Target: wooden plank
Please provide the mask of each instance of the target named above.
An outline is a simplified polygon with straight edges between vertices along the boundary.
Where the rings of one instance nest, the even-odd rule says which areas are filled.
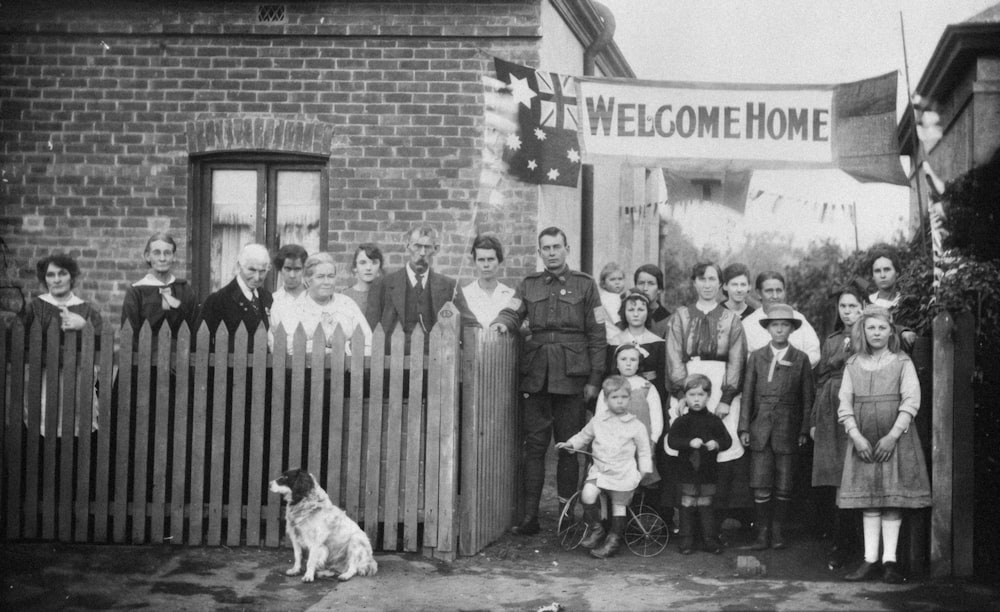
[[[403,439],[402,435],[404,414],[403,407],[404,357],[404,337],[401,333],[392,335],[390,350],[390,366],[389,397],[387,409],[386,461],[383,550],[392,551],[399,550],[398,541],[398,525],[401,521],[400,508],[401,462]],[[373,353],[376,346],[384,346],[384,333],[380,324],[373,335]],[[372,367],[373,377],[376,370]]]
[[[8,427],[6,439],[8,452],[7,467],[9,471],[7,481],[6,532],[8,540],[20,538],[22,534],[23,518],[22,512],[25,506],[25,501],[21,491],[22,475],[28,462],[26,456],[22,454],[22,424],[24,420],[24,389],[25,375],[24,366],[25,344],[25,331],[21,320],[13,320],[11,329],[9,349],[2,352],[10,362],[10,396],[6,411]]]
[[[265,419],[266,384],[268,372],[267,367],[267,330],[260,325],[254,336],[254,349],[252,357],[252,384],[251,391],[249,464],[246,521],[246,546],[260,546],[260,535],[263,487],[266,480],[263,462],[266,438]]]
[[[172,466],[170,501],[170,530],[167,540],[174,545],[184,544],[185,501],[188,478],[187,464],[189,436],[188,425],[190,421],[189,383],[190,377],[190,330],[187,324],[181,324],[177,332],[174,369],[176,373],[174,388]]]
[[[439,498],[442,476],[440,472],[441,442],[441,416],[442,404],[445,400],[441,380],[445,374],[442,362],[445,358],[440,345],[440,335],[435,336],[433,332],[427,341],[431,343],[427,361],[427,388],[424,400],[426,425],[426,443],[424,457],[424,514],[423,547],[422,551],[425,556],[431,556],[438,545]]]
[[[27,396],[25,400],[25,409],[27,416],[25,466],[24,531],[24,538],[39,538],[39,501],[41,478],[40,458],[44,450],[41,445],[40,430],[45,416],[42,402],[43,360],[44,339],[42,334],[41,323],[37,321],[30,330],[25,330],[29,335]]]
[[[322,325],[317,325],[312,340],[312,351],[310,355],[309,368],[310,390],[308,430],[307,470],[315,476],[318,482],[322,482],[322,468],[324,463],[323,459],[322,448],[324,434],[323,423],[325,353],[324,348],[326,341]]]
[[[432,352],[437,355],[440,369],[439,374],[430,380],[438,380],[440,400],[440,434],[438,509],[438,538],[434,554],[435,558],[450,561],[454,559],[457,547],[456,514],[458,499],[458,461],[459,443],[458,436],[459,386],[458,382],[459,366],[459,348],[460,318],[458,310],[449,302],[440,311],[438,321],[431,333]]]
[[[75,520],[74,531],[74,541],[79,542],[88,542],[90,515],[91,477],[92,437],[92,426],[95,409],[99,411],[99,406],[94,406],[94,370],[95,346],[94,329],[88,322],[81,333],[80,367],[76,401],[79,427],[78,446],[76,456],[77,473],[76,482],[76,493],[73,514]]]
[[[65,340],[62,347],[63,361],[58,370],[61,390],[60,401],[61,424],[53,429],[51,434],[58,442],[59,456],[57,460],[59,465],[57,519],[58,539],[63,542],[72,541],[72,530],[74,453],[76,414],[76,394],[78,367],[78,357],[77,344],[79,337],[79,331],[65,332]],[[81,434],[85,431],[80,423]]]
[[[955,351],[953,336],[954,327],[951,315],[946,310],[935,317],[933,323],[933,371],[932,479],[931,576],[935,578],[950,576],[953,569],[952,539],[953,535],[952,524],[953,502],[952,492],[954,443],[953,432],[954,421],[953,406]]]
[[[383,341],[372,345],[369,374],[368,431],[366,449],[365,493],[364,506],[364,529],[370,540],[377,543],[379,519],[379,510],[382,498],[381,478],[383,411],[384,379],[384,358],[385,346]],[[352,347],[364,347],[364,336],[360,327],[356,327],[352,339]],[[355,368],[364,371],[362,350],[354,350],[355,355],[360,357],[361,364],[352,361],[352,372]]]
[[[109,326],[104,326],[100,339],[98,365],[99,369],[98,378],[100,401],[99,425],[97,439],[94,501],[91,505],[94,517],[94,543],[104,543],[109,541],[108,530],[110,511],[109,501],[111,454],[111,436],[114,425],[113,418],[117,412],[113,405],[114,369],[114,330]]]
[[[956,577],[973,576],[975,526],[974,517],[974,504],[968,502],[975,498],[975,466],[974,445],[967,443],[975,438],[975,407],[973,385],[973,376],[976,371],[975,364],[976,333],[974,316],[968,312],[961,312],[955,316],[956,336],[954,371],[958,374],[954,377],[953,412],[953,439],[962,442],[954,445],[952,490],[953,510],[952,518],[953,532],[953,562],[952,575]]]
[[[350,402],[346,425],[348,438],[346,464],[347,471],[346,506],[345,510],[350,517],[356,521],[360,519],[360,504],[362,484],[362,437],[364,430],[363,406],[364,376],[363,351],[354,351],[351,361],[350,382]],[[346,340],[343,330],[339,325],[334,332],[334,347],[345,346]]]
[[[247,330],[241,325],[236,329],[233,353],[233,372],[231,385],[232,399],[230,406],[230,417],[231,427],[229,433],[229,473],[224,476],[228,485],[227,526],[226,543],[230,546],[239,546],[241,541],[245,459],[245,428],[247,401],[246,397],[248,356],[247,351]]]
[[[462,492],[459,531],[459,553],[466,556],[476,554],[479,540],[478,528],[481,523],[479,502],[482,487],[489,484],[481,479],[479,471],[483,463],[480,456],[481,448],[481,433],[479,393],[482,383],[476,363],[485,356],[478,338],[479,329],[469,328],[464,331],[464,338],[462,354],[462,387],[463,395],[461,409],[462,434],[461,443],[462,455],[460,463],[461,469],[461,488]]]
[[[194,373],[191,442],[190,493],[188,536],[187,540],[190,545],[199,545],[203,542],[205,507],[204,503],[206,455],[207,451],[209,414],[208,413],[208,384],[209,362],[210,334],[206,324],[202,323],[197,331],[193,373]]]
[[[153,430],[150,447],[152,451],[152,505],[150,509],[150,540],[154,543],[163,543],[166,512],[166,499],[168,456],[168,446],[171,440],[169,425],[170,412],[176,409],[170,404],[171,360],[171,331],[169,325],[163,324],[159,331],[156,344],[156,385]]]
[[[306,335],[301,325],[298,325],[293,335],[292,366],[289,412],[290,410],[289,437],[288,448],[289,448],[287,468],[291,469],[303,467],[303,454],[304,416],[305,406],[304,401],[306,361]]]
[[[285,395],[286,369],[286,337],[283,328],[274,331],[274,343],[272,355],[272,380],[269,461],[269,477],[276,478],[285,468],[283,461],[282,452],[287,446],[284,435],[284,426],[286,411]],[[278,547],[281,539],[280,518],[281,497],[275,494],[268,494],[265,512],[265,547]]]
[[[47,329],[45,368],[43,382],[43,392],[45,404],[45,419],[43,441],[42,512],[42,539],[53,540],[56,535],[56,509],[57,499],[56,488],[58,476],[57,465],[57,452],[59,437],[59,429],[58,425],[60,402],[59,387],[59,372],[60,338],[59,325],[53,324]]]
[[[421,492],[421,463],[423,455],[424,435],[423,427],[424,421],[423,406],[424,354],[423,350],[424,338],[423,331],[419,327],[412,333],[409,374],[409,384],[407,390],[406,420],[407,424],[406,435],[404,513],[404,531],[403,536],[404,550],[414,552],[420,550],[420,542],[418,538],[419,519],[423,503]],[[393,334],[402,334],[402,328],[398,327]]]
[[[334,504],[342,508],[345,506],[344,495],[342,488],[347,449],[344,440],[345,416],[344,412],[345,386],[345,356],[343,350],[331,353],[330,366],[329,418],[327,470],[326,489]]]
[[[118,396],[116,438],[116,450],[114,459],[115,477],[112,510],[113,521],[112,526],[112,540],[116,543],[121,543],[126,541],[128,517],[128,501],[129,471],[131,463],[130,448],[130,431],[132,416],[131,394],[133,386],[133,351],[133,329],[127,324],[121,327],[118,378]]]
[[[150,437],[150,400],[152,361],[151,349],[152,335],[148,320],[140,327],[137,360],[134,442],[132,467],[133,471],[132,502],[132,543],[142,543],[146,541],[146,526],[148,494],[147,472],[151,442]]]
[[[228,380],[228,330],[225,325],[219,325],[215,335],[213,393],[211,410],[210,461],[208,473],[209,493],[206,544],[210,546],[216,546],[222,543],[222,526],[223,496],[225,479],[224,466],[226,447],[226,415]]]

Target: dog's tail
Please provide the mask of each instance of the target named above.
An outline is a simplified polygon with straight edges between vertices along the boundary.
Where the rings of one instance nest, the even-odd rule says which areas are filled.
[[[376,574],[378,570],[378,565],[373,556],[371,545],[367,537],[362,532],[356,540],[355,545],[350,547],[348,566],[354,568],[357,574],[363,576],[372,576]]]

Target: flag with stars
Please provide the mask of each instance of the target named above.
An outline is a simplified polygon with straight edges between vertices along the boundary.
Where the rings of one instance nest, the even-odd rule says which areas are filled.
[[[577,187],[581,158],[578,134],[577,80],[573,77],[530,68],[494,58],[498,80],[505,84],[517,106],[517,131],[507,136],[503,154],[510,174],[522,181],[531,183]]]

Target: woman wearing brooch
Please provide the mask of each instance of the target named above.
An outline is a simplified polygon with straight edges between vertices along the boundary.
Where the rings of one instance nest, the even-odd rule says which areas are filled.
[[[197,298],[192,288],[186,280],[176,278],[171,272],[175,259],[177,244],[169,234],[159,232],[152,235],[146,244],[143,256],[149,268],[149,272],[140,280],[129,287],[125,295],[122,310],[122,323],[129,322],[137,334],[144,321],[148,321],[152,332],[157,333],[164,321],[168,324],[173,333],[177,333],[181,323],[185,322],[191,324],[196,314],[197,306]]]
[[[687,411],[684,402],[684,382],[690,374],[703,374],[712,381],[712,393],[708,402],[708,410],[720,417],[734,440],[738,440],[737,430],[740,414],[740,386],[747,356],[747,345],[740,316],[720,303],[721,270],[715,263],[706,262],[695,265],[691,277],[697,296],[697,300],[676,310],[669,320],[666,338],[666,367],[668,390],[671,395],[668,421],[672,422]],[[749,462],[742,445],[734,443],[730,449],[718,454],[718,477],[716,503],[720,517],[728,515],[740,518],[745,528],[749,525],[748,509],[752,506],[749,484]],[[666,453],[675,456],[678,452],[666,446]]]

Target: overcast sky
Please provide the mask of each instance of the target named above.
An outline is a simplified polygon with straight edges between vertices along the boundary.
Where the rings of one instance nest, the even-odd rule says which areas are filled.
[[[619,0],[599,0],[614,12],[617,27],[614,38],[640,79],[787,84],[834,83],[857,80],[899,70],[899,110],[907,99],[900,22],[900,10],[904,21],[911,85],[917,84],[947,24],[963,22],[998,0]],[[821,216],[824,202],[832,208],[857,201],[861,247],[890,238],[907,223],[909,190],[889,185],[863,185],[838,171],[756,172],[750,190],[786,196],[776,208],[766,202],[749,207],[741,230],[762,231],[772,227],[789,226],[790,202],[803,202],[797,210],[796,244],[803,246],[827,233],[846,246],[853,247],[853,231],[848,216]],[[693,217],[688,224],[678,215],[684,225],[702,225],[700,217]],[[693,236],[699,243],[712,239],[702,234]]]

